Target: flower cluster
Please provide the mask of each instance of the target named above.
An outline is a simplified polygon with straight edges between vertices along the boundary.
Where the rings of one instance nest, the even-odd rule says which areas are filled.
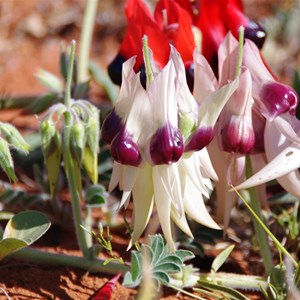
[[[135,71],[144,70],[143,57],[141,43],[142,38],[145,34],[149,40],[149,45],[152,49],[155,62],[161,68],[167,64],[170,51],[169,44],[172,44],[180,54],[186,68],[189,86],[193,87],[193,53],[196,46],[212,66],[215,72],[217,69],[217,51],[227,32],[231,31],[237,38],[239,26],[245,26],[245,37],[252,40],[261,48],[265,39],[265,32],[261,26],[253,21],[249,20],[242,12],[242,4],[240,0],[217,0],[213,1],[207,0],[198,1],[180,0],[159,0],[155,6],[153,15],[145,3],[141,0],[128,0],[125,8],[128,25],[119,53],[110,65],[108,70],[112,80],[120,86],[122,78],[121,71],[123,62],[135,55],[137,56],[136,62],[134,67]],[[144,74],[142,71],[142,78]]]
[[[213,228],[218,228],[217,224],[212,220],[205,207],[203,200],[203,195],[209,197],[209,191],[212,187],[210,179],[218,180],[213,169],[205,146],[212,140],[214,133],[214,125],[222,109],[237,87],[239,82],[234,81],[213,92],[205,92],[201,88],[195,99],[187,86],[183,61],[175,48],[171,46],[170,58],[166,66],[160,71],[156,66],[149,48],[144,47],[146,54],[150,54],[148,64],[153,81],[147,80],[147,90],[142,87],[139,74],[135,73],[133,69],[137,58],[131,58],[123,64],[123,74],[121,89],[115,107],[102,124],[102,138],[111,145],[111,153],[115,161],[109,189],[113,190],[118,184],[123,193],[120,206],[127,204],[131,195],[134,203],[134,229],[131,244],[135,242],[143,231],[148,221],[155,203],[161,226],[169,246],[173,249],[170,217],[185,233],[192,236],[186,220],[185,213],[197,221]],[[200,88],[206,84],[201,81],[201,74],[206,70],[200,70],[207,67],[205,58],[195,50],[195,75],[200,74],[194,78]]]
[[[251,21],[243,14],[240,0],[195,1],[179,0],[158,0],[152,15],[143,0],[128,0],[126,7],[128,26],[118,55],[109,67],[109,73],[115,83],[121,85],[120,93],[114,108],[104,121],[102,127],[102,139],[111,145],[111,154],[115,161],[109,189],[114,189],[117,185],[123,192],[120,207],[126,206],[132,197],[134,203],[133,232],[130,246],[136,241],[145,229],[155,204],[162,229],[170,248],[174,249],[171,231],[171,218],[186,234],[191,235],[185,214],[201,223],[214,228],[219,228],[208,214],[202,197],[208,197],[212,188],[211,179],[216,181],[217,201],[217,221],[227,226],[231,209],[237,199],[237,195],[229,191],[229,185],[236,185],[239,189],[254,186],[276,178],[285,189],[295,195],[300,196],[297,186],[300,176],[297,169],[300,165],[292,162],[300,156],[300,122],[294,117],[299,97],[292,88],[279,82],[266,65],[260,53],[266,34],[261,26]],[[255,175],[246,181],[246,155],[250,156]],[[142,47],[141,41],[146,34],[150,43]],[[199,31],[202,37],[199,43]]]
[[[277,154],[280,148],[275,141],[279,142],[279,136],[288,133],[288,128],[283,126],[290,126],[297,121],[295,115],[296,108],[298,104],[298,97],[295,91],[290,87],[277,81],[267,68],[262,59],[258,47],[251,41],[246,39],[243,48],[230,32],[228,33],[221,45],[218,52],[219,66],[219,85],[230,82],[239,76],[239,86],[223,109],[216,127],[216,137],[217,141],[210,146],[212,161],[221,180],[216,184],[216,188],[220,195],[218,203],[217,219],[227,225],[229,221],[229,213],[237,198],[235,194],[227,191],[229,184],[238,184],[245,180],[245,170],[246,154],[250,155],[255,170],[259,169]],[[241,50],[243,55],[237,70],[237,54]],[[264,178],[264,182],[269,181],[264,174],[260,173],[256,177]],[[249,187],[248,181],[237,188]],[[276,124],[280,124],[281,128],[276,129]],[[273,178],[280,177],[273,173]],[[278,129],[281,134],[275,134]]]

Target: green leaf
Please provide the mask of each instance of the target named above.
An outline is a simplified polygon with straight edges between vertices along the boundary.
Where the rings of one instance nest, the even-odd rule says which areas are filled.
[[[25,241],[14,238],[7,238],[0,241],[0,260],[1,260],[6,256],[11,254],[27,246],[28,245]]]
[[[115,103],[116,100],[118,95],[118,91],[116,87],[112,82],[107,73],[102,69],[94,62],[90,62],[89,65],[89,69],[91,73],[92,76],[97,84],[104,88],[105,91],[112,103]]]
[[[249,298],[248,298],[241,293],[234,289],[211,283],[204,281],[198,281],[198,283],[200,286],[205,288],[214,292],[218,292],[222,293],[225,297],[229,297],[234,300],[249,300]],[[192,290],[201,292],[199,289],[195,288]]]
[[[60,94],[63,93],[63,84],[61,80],[58,77],[51,73],[45,70],[40,68],[36,74],[35,75],[36,78],[40,83],[42,85],[46,88],[50,90],[49,91],[56,94]]]
[[[61,99],[56,95],[52,93],[48,93],[36,98],[29,104],[24,108],[26,114],[38,114],[44,111],[55,103],[61,101]]]
[[[45,215],[39,212],[33,211],[26,211],[17,214],[8,222],[4,231],[3,239],[11,238],[18,239],[24,242],[28,245],[30,245],[43,235],[49,228],[51,223]]]
[[[176,250],[175,254],[180,258],[182,262],[193,259],[195,256],[193,252],[186,250]]]
[[[180,272],[181,270],[181,266],[175,263],[168,262],[170,263],[162,263],[155,266],[155,272],[160,272],[165,271],[163,272],[171,273]]]
[[[92,185],[88,190],[86,194],[86,199],[87,205],[95,207],[99,207],[103,206],[106,202],[107,198],[109,194],[107,193],[103,185],[97,184],[99,185]]]
[[[136,280],[141,274],[142,267],[141,258],[141,254],[139,252],[133,251],[132,254],[132,263],[131,272],[133,281],[137,281]]]
[[[166,272],[160,271],[157,271],[153,272],[153,274],[154,279],[156,279],[159,283],[163,284],[168,285],[170,281],[170,278]]]
[[[231,253],[235,246],[233,244],[222,251],[214,260],[212,264],[211,271],[215,273],[216,273],[225,262]]]

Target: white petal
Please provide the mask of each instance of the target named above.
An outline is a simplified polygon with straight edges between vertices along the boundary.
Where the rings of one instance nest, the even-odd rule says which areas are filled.
[[[187,221],[186,218],[185,214],[179,215],[176,209],[175,210],[173,206],[171,208],[171,217],[172,219],[175,223],[184,233],[192,238],[193,238],[193,235],[191,231]]]
[[[115,161],[114,160],[112,174],[111,176],[109,185],[108,190],[110,192],[112,192],[117,185],[120,184],[120,189],[122,190],[120,182],[122,177],[122,165]]]
[[[239,78],[235,79],[235,80],[212,93],[206,98],[200,107],[198,114],[199,123],[198,127],[213,127],[215,124],[223,108],[234,92],[238,88],[239,84]]]
[[[231,32],[230,33],[229,31],[223,40],[218,50],[218,62],[219,76],[221,84],[222,85],[227,84],[228,80],[232,80],[235,78],[237,61],[238,55],[238,51],[239,43],[235,37],[233,36]]]
[[[170,219],[171,215],[171,199],[168,192],[165,187],[160,177],[159,168],[161,166],[153,166],[153,175],[154,193],[154,197],[158,215],[163,233],[170,250],[171,251],[175,251],[175,247],[172,236],[171,227],[171,223]]]
[[[241,184],[235,187],[237,189],[246,189],[258,185],[265,183],[269,181],[285,175],[295,170],[300,167],[300,149],[294,146],[290,146],[285,149],[271,161],[262,169],[251,177]]]
[[[279,152],[283,150],[287,147],[291,145],[290,140],[294,140],[297,138],[299,139],[295,132],[293,128],[288,129],[290,127],[283,118],[278,117],[272,122],[266,122],[265,131],[265,148],[266,154],[268,161],[271,161]],[[296,167],[294,171],[282,177],[278,177],[277,180],[282,187],[287,191],[297,197],[300,197],[300,188],[299,190],[300,182],[300,176],[299,172]],[[288,132],[288,137],[281,134],[284,126]],[[277,126],[274,129],[273,123]]]
[[[205,99],[213,92],[217,89],[218,85],[218,83],[213,71],[210,66],[209,64],[203,55],[201,55],[199,51],[195,50],[194,53],[194,80],[195,82],[194,87],[193,94],[198,104],[202,104]]]
[[[181,168],[181,174],[185,174],[186,178],[184,182],[188,177],[194,185],[198,188],[200,192],[206,196],[208,199],[209,195],[208,191],[206,187],[206,186],[203,181],[203,177],[200,170],[200,165],[199,161],[196,161],[198,156],[197,157],[197,152],[193,153],[191,154],[193,155],[189,155],[189,153],[186,154],[180,159],[179,164]]]
[[[145,164],[144,168],[140,172],[138,176],[132,191],[132,195],[134,207],[133,224],[134,222],[132,237],[128,249],[132,247],[132,245],[136,242],[143,232],[150,218],[152,212],[153,206],[153,196],[154,196],[152,180],[152,168],[149,164]]]
[[[201,172],[205,178],[206,176],[214,181],[218,181],[218,176],[214,168],[213,167],[208,151],[206,147],[196,153],[199,157],[200,167]]]
[[[132,190],[137,178],[139,174],[141,169],[136,167],[126,165],[122,165],[123,168],[122,179],[123,186],[122,187],[123,193],[119,208],[119,209],[127,202],[128,202]]]
[[[188,215],[197,222],[211,228],[217,229],[221,229],[220,228],[215,222],[210,215],[207,210],[204,202],[202,196],[202,194],[188,178],[187,181],[186,187],[184,193],[184,208],[187,214]]]

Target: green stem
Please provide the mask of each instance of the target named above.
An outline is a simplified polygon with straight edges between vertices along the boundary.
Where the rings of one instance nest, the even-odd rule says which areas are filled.
[[[85,231],[85,236],[87,243],[88,248],[91,248],[93,246],[93,242],[92,237],[88,232],[93,232],[92,231],[92,208],[90,207],[86,207],[85,227],[88,231]],[[90,254],[92,259],[94,256],[93,250]]]
[[[85,10],[83,18],[82,29],[80,39],[79,53],[78,60],[78,71],[77,75],[79,83],[87,81],[89,79],[88,70],[88,66],[89,56],[91,44],[94,25],[97,9],[98,4],[98,0],[87,0]]]
[[[232,273],[216,272],[212,278],[211,273],[202,273],[200,276],[200,281],[203,281],[217,284],[225,287],[237,289],[242,290],[251,290],[260,291],[262,287],[263,289],[267,289],[268,285],[267,281],[263,277],[250,275],[245,275]]]
[[[85,232],[82,230],[81,225],[85,225],[83,223],[81,212],[81,203],[80,205],[81,196],[79,193],[78,185],[78,181],[76,177],[76,173],[72,156],[70,149],[70,132],[72,124],[72,117],[70,112],[66,111],[64,114],[64,123],[63,140],[64,144],[63,154],[66,172],[68,180],[69,187],[71,192],[72,208],[73,212],[74,223],[76,235],[79,246],[85,257],[90,257],[90,254]]]
[[[146,35],[144,35],[142,40],[143,42],[143,53],[145,68],[146,73],[147,89],[152,82],[153,82],[154,78],[149,55],[148,38]]]
[[[167,286],[175,290],[176,290],[181,293],[196,299],[203,300],[204,300],[206,299],[199,296],[193,294],[174,285],[170,284],[167,284],[169,285],[165,285]]]
[[[72,267],[80,268],[90,272],[101,272],[109,274],[117,274],[115,273],[130,271],[128,266],[112,262],[105,264],[103,260],[96,259],[92,260],[89,260],[83,257],[68,255],[51,253],[39,250],[33,248],[27,247],[11,255],[11,257],[28,261],[32,261],[35,263],[40,263],[50,265],[58,265]]]
[[[67,108],[69,108],[70,104],[71,94],[71,89],[73,70],[74,60],[75,52],[75,48],[76,42],[73,40],[72,39],[71,45],[69,62],[68,69],[67,81],[66,82],[65,97],[64,102]]]
[[[236,78],[240,76],[241,72],[242,60],[243,56],[243,52],[244,34],[244,28],[242,25],[239,29],[239,47],[238,58],[236,68]]]
[[[256,220],[275,244],[278,250],[279,250],[283,253],[288,257],[290,258],[295,268],[299,267],[297,262],[293,257],[282,245],[278,240],[256,214],[249,204],[247,202],[237,190],[231,185],[231,189],[238,195],[248,209]]]
[[[270,248],[268,241],[268,238],[266,233],[259,223],[264,221],[262,221],[261,209],[261,206],[257,196],[256,190],[255,188],[251,188],[249,189],[250,199],[250,205],[253,211],[260,221],[260,222],[258,222],[256,217],[252,217],[254,227],[257,239],[260,247],[260,251],[262,256],[265,269],[267,274],[270,274],[273,268],[273,263],[272,256]],[[252,168],[250,158],[248,155],[246,158],[246,177],[249,178],[253,175]]]

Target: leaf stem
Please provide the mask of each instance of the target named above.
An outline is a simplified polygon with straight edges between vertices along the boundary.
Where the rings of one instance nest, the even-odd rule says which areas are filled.
[[[82,29],[80,39],[79,51],[78,62],[78,70],[77,77],[79,83],[87,81],[89,78],[88,72],[89,56],[90,49],[91,45],[93,29],[98,5],[98,0],[87,0],[85,10],[83,18]]]
[[[71,193],[72,206],[74,223],[76,235],[79,246],[85,257],[89,257],[88,245],[85,232],[82,230],[81,226],[83,223],[81,212],[81,206],[80,202],[81,198],[78,187],[78,181],[76,177],[76,173],[75,168],[70,149],[70,130],[72,126],[72,114],[67,110],[64,114],[64,120],[63,143],[64,147],[63,150],[63,154],[65,166],[66,173]],[[70,75],[68,73],[68,78]]]
[[[260,223],[263,223],[262,219],[261,210],[261,206],[257,196],[256,190],[255,188],[251,188],[247,190],[249,190],[250,198],[250,204],[253,211],[257,217],[252,216],[254,217],[252,217],[254,228],[258,242],[260,247],[260,251],[262,256],[265,269],[268,275],[269,274],[270,274],[273,268],[273,263],[272,256],[270,248],[268,241],[267,235],[263,228],[261,227]],[[246,178],[250,178],[253,175],[251,162],[249,156],[246,156]],[[259,223],[257,220],[257,218],[261,221]]]
[[[57,265],[73,267],[80,268],[90,272],[101,272],[109,274],[116,274],[120,272],[124,272],[129,271],[129,267],[125,265],[112,262],[106,265],[105,265],[103,260],[97,259],[89,260],[83,257],[61,254],[57,254],[43,251],[29,247],[27,247],[11,255],[11,257],[28,261],[32,261],[35,263],[40,263],[50,265]]]
[[[76,43],[74,39],[73,41],[72,39],[70,51],[70,56],[69,61],[67,78],[66,85],[64,102],[66,107],[69,108],[70,104],[71,94],[71,89],[73,70],[74,61],[75,51],[75,47]]]

